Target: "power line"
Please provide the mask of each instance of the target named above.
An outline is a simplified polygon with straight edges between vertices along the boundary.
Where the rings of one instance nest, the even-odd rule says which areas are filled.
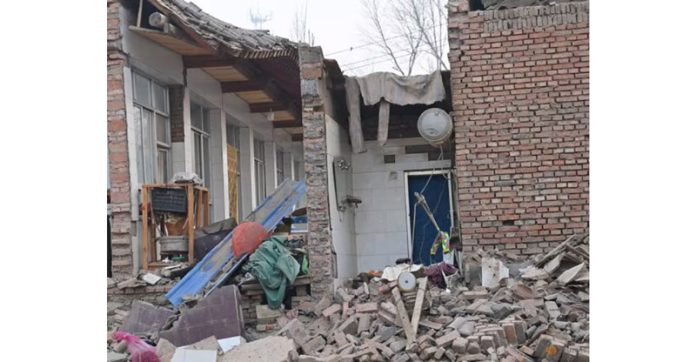
[[[361,68],[367,66],[381,63],[392,60],[391,56],[390,58],[379,61],[368,63],[345,69],[343,70],[345,71],[349,71]],[[397,56],[396,55],[395,59],[401,59],[405,57],[411,55],[409,54],[403,54],[405,55]]]
[[[372,60],[380,58],[389,57],[391,57],[391,54],[382,54],[382,55],[365,58],[364,58],[360,60],[342,64],[342,67],[346,67],[350,68],[354,65],[366,62]],[[395,56],[397,54],[402,55],[402,53],[407,53],[411,54],[409,50],[399,50],[395,52],[394,53]]]
[[[333,52],[332,53],[328,53],[324,56],[331,56],[337,54],[343,53],[349,51],[362,48],[367,46],[386,41],[396,39],[396,38],[409,36],[409,34],[400,34],[402,35],[397,35],[383,39],[384,40],[374,41],[368,42],[360,45],[354,46]],[[436,24],[425,28],[424,30],[429,30],[435,27],[440,26],[442,25],[440,24]]]

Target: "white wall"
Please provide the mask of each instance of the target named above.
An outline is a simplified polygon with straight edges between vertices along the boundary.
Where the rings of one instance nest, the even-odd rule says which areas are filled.
[[[450,160],[436,161],[428,161],[427,154],[405,154],[404,146],[425,143],[419,138],[389,140],[383,148],[374,141],[366,142],[367,152],[352,155],[353,175],[353,193],[362,200],[355,214],[355,237],[357,252],[357,269],[361,272],[371,269],[382,270],[385,266],[393,265],[396,259],[404,257],[412,257],[408,255],[407,210],[404,171],[429,170],[435,168],[449,168]],[[396,163],[384,164],[384,154],[396,154]]]
[[[355,239],[354,209],[349,208],[343,212],[338,212],[338,201],[347,195],[336,195],[333,168],[333,161],[337,158],[342,158],[352,163],[351,158],[351,149],[348,142],[349,137],[346,131],[342,128],[327,114],[326,122],[327,161],[328,181],[329,203],[333,245],[337,256],[337,274],[339,280],[344,280],[352,278],[358,273],[357,264],[357,253]],[[345,194],[354,194],[352,184],[351,170],[342,172],[337,169],[335,177],[344,177],[346,185]]]
[[[229,215],[227,188],[227,169],[225,140],[227,124],[233,123],[246,128],[248,139],[241,142],[252,147],[253,134],[264,140],[278,143],[291,152],[296,159],[303,160],[301,143],[292,143],[290,135],[279,129],[273,129],[272,125],[263,114],[253,114],[249,112],[249,105],[234,94],[222,94],[219,82],[200,69],[184,69],[182,57],[166,48],[129,30],[127,25],[134,24],[134,15],[122,7],[121,12],[121,28],[123,35],[123,49],[128,55],[129,66],[124,69],[124,79],[127,89],[128,103],[132,102],[131,87],[131,70],[135,69],[164,85],[186,85],[184,111],[184,142],[176,142],[172,144],[172,169],[174,173],[184,171],[193,171],[192,140],[190,125],[190,101],[196,101],[214,110],[215,115],[211,130],[211,172],[213,176],[210,189],[213,206],[212,223]],[[134,125],[132,104],[128,104],[129,112],[127,112],[129,153],[134,153]],[[134,181],[131,189],[132,216],[134,223],[139,218],[137,210],[139,184]],[[251,175],[252,169],[248,158],[254,156],[247,151],[241,150],[242,175]],[[253,192],[245,192],[239,195],[243,200],[243,216],[252,210]],[[133,228],[133,233],[135,262],[134,269],[138,266],[140,259],[137,254],[140,249],[139,228]],[[137,180],[137,171],[135,167],[130,179]],[[253,182],[253,174],[247,179],[242,179],[246,183]],[[245,184],[242,190],[254,190]],[[232,115],[228,121],[223,113]],[[131,154],[130,159],[136,159]]]

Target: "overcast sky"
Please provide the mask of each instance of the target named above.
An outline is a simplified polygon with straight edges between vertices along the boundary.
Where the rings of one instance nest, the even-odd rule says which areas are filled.
[[[361,0],[204,0],[186,0],[196,4],[204,11],[222,20],[243,28],[253,29],[254,25],[250,19],[250,11],[262,14],[269,14],[271,18],[262,26],[273,34],[292,39],[292,25],[296,11],[307,2],[307,20],[308,26],[315,36],[315,45],[321,46],[325,57],[336,59],[344,72],[353,75],[360,75],[376,71],[392,71],[389,58],[380,53],[374,46],[363,46],[370,41],[364,36],[368,24],[364,16]],[[414,70],[414,74],[425,73],[425,62]],[[357,46],[363,47],[351,51],[346,49]]]

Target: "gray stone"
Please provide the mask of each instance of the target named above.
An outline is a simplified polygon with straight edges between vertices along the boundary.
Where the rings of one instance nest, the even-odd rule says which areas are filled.
[[[467,344],[468,344],[466,339],[461,337],[454,340],[451,347],[456,353],[461,354],[465,354],[467,351]]]
[[[468,336],[472,335],[475,331],[475,323],[471,321],[467,322],[466,322],[460,326],[458,330],[461,335],[464,336]]]
[[[393,342],[389,345],[393,352],[398,353],[404,350],[406,346],[407,343],[406,340],[404,340],[400,339]]]
[[[128,357],[128,355],[123,353],[119,353],[111,351],[110,350],[107,354],[107,362],[126,362]]]

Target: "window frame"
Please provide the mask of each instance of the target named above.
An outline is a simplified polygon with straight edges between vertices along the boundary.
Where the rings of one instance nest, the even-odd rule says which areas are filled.
[[[158,81],[152,77],[138,70],[133,70],[133,107],[137,109],[140,119],[140,137],[145,141],[146,130],[143,127],[144,111],[148,111],[153,115],[149,125],[150,131],[150,140],[146,140],[153,146],[151,152],[151,159],[153,167],[152,175],[156,183],[167,183],[172,174],[172,161],[171,150],[172,146],[171,135],[171,116],[169,100],[170,100],[169,87]],[[146,80],[148,84],[149,106],[140,101],[137,96],[137,90],[138,77]],[[157,87],[164,89],[164,110],[157,108],[155,92]],[[158,136],[158,115],[164,120],[165,140],[161,141]],[[160,180],[160,152],[164,153],[166,158]],[[142,154],[143,160],[148,155]],[[143,143],[143,154],[145,150],[145,146]]]
[[[210,145],[210,117],[209,115],[210,109],[199,103],[191,100],[191,128],[193,141],[192,144],[194,151],[193,155],[194,161],[194,168],[199,177],[201,177],[206,188],[210,189],[211,185],[211,175],[208,174],[211,172]],[[193,124],[193,112],[194,106],[195,106],[201,109],[201,128]],[[200,168],[203,174],[198,174],[198,165],[199,157],[202,164]],[[196,147],[196,139],[199,139],[198,150]],[[208,149],[204,153],[204,147]],[[207,125],[208,130],[205,130],[206,126]]]
[[[256,177],[256,204],[257,206],[267,197],[265,183],[266,185],[265,159],[264,141],[254,138],[253,142],[254,156],[254,170]]]

